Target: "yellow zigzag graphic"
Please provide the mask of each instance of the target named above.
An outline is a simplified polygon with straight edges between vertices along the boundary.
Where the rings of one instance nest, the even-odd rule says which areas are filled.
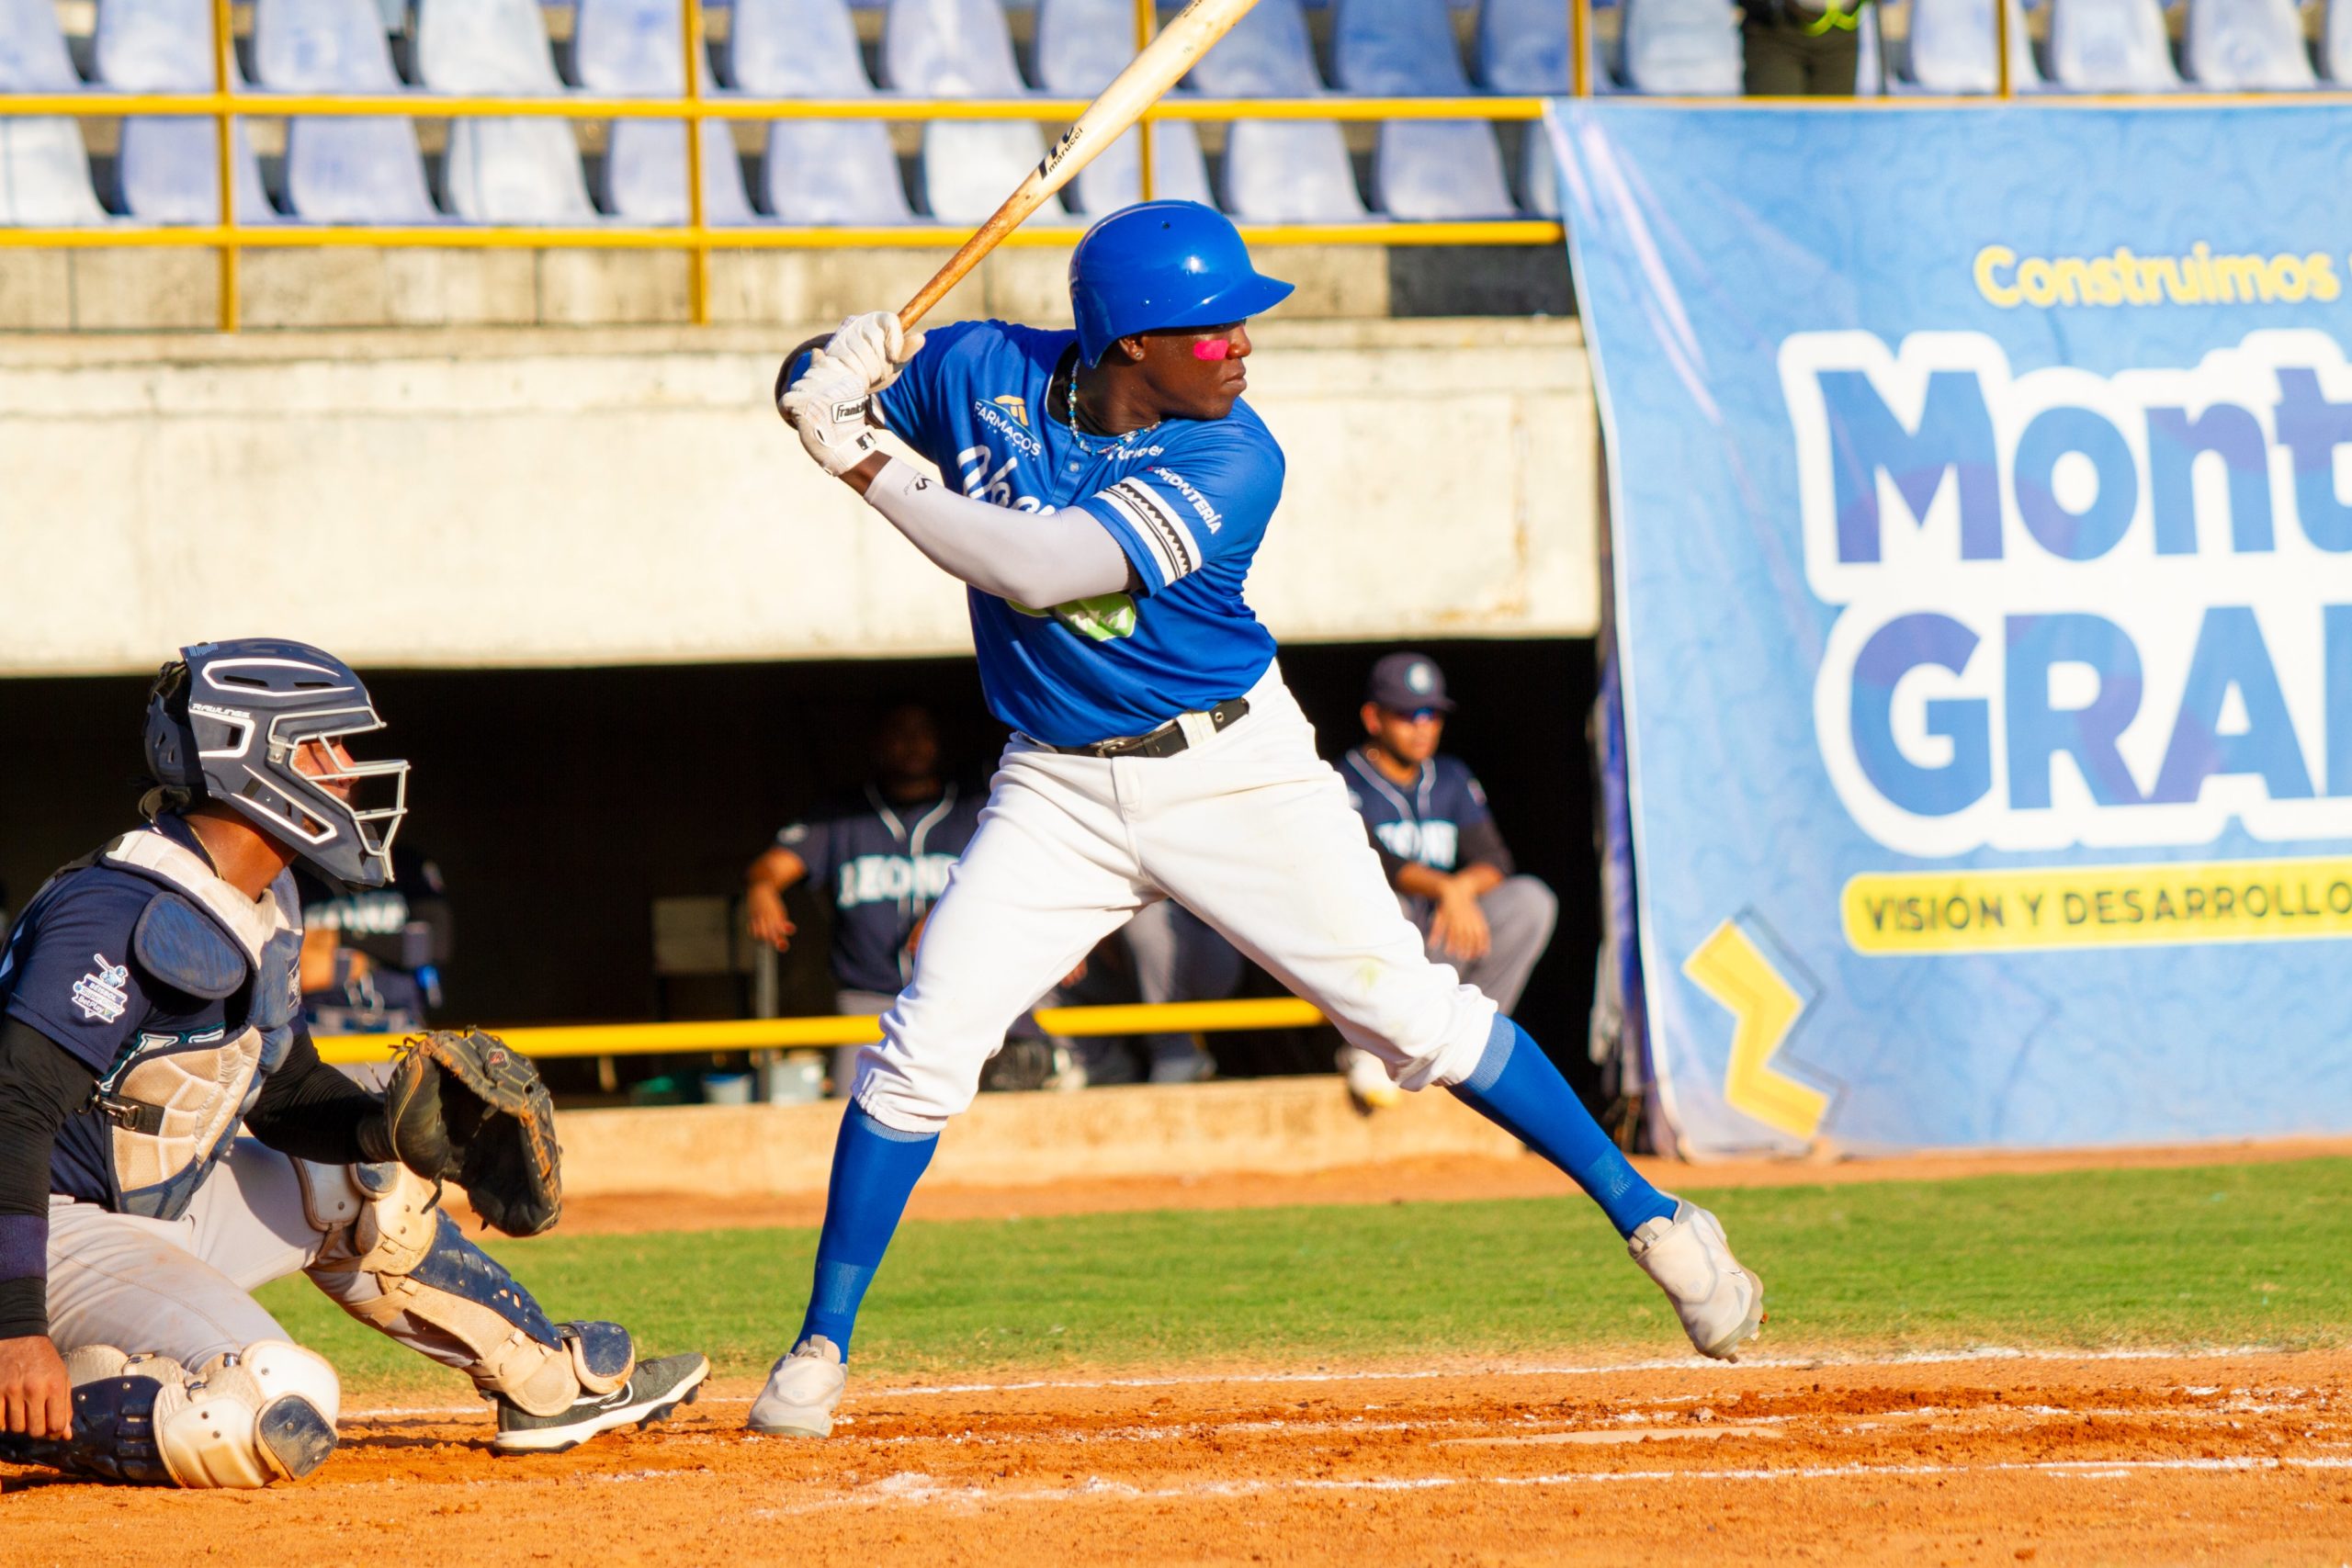
[[[1735,1109],[1792,1136],[1809,1139],[1815,1134],[1827,1107],[1827,1096],[1772,1069],[1770,1064],[1806,1005],[1748,935],[1731,920],[1725,920],[1692,953],[1682,966],[1685,975],[1733,1015],[1735,1029],[1724,1085],[1725,1099]]]

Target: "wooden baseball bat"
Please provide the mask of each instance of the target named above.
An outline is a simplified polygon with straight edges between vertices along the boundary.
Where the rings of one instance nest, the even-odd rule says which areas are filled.
[[[935,305],[1008,235],[1129,128],[1251,8],[1257,0],[1193,0],[1157,35],[1071,124],[1041,162],[999,208],[898,313],[902,327],[910,332]]]

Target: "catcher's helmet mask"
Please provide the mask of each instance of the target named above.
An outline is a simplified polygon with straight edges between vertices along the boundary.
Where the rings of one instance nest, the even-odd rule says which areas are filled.
[[[277,638],[191,645],[160,671],[147,707],[146,750],[150,774],[167,791],[231,807],[325,878],[353,887],[380,887],[390,880],[390,851],[406,807],[407,761],[354,761],[345,741],[386,728],[358,675],[342,661],[313,647]],[[311,760],[329,764],[305,772],[301,753],[315,742]]]

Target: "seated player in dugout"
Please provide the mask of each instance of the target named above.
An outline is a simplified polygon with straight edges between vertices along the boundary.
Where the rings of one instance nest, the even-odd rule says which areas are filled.
[[[1448,715],[1454,711],[1441,668],[1425,654],[1402,650],[1381,658],[1371,670],[1360,715],[1366,739],[1344,757],[1340,770],[1406,916],[1423,935],[1427,953],[1494,1001],[1500,1014],[1513,1016],[1529,976],[1551,941],[1557,916],[1557,897],[1541,879],[1515,873],[1514,863],[1476,775],[1463,761],[1438,751]],[[1344,1045],[1340,1057],[1351,1094],[1368,1107],[1393,1104],[1398,1096],[1393,1084],[1370,1054]]]
[[[422,1030],[441,1004],[441,978],[453,949],[452,921],[443,874],[435,862],[403,840],[391,849],[390,881],[378,888],[332,885],[299,863],[294,867],[304,927],[300,970],[304,1019],[316,1033],[412,1033]]]
[[[784,829],[746,871],[745,916],[752,935],[781,954],[798,933],[783,900],[789,889],[807,881],[825,891],[831,924],[831,972],[836,987],[835,1010],[842,1015],[880,1016],[910,977],[926,916],[975,834],[984,799],[944,776],[936,719],[927,708],[910,702],[888,708],[874,729],[866,783]],[[1013,1047],[991,1059],[990,1087],[1040,1088],[1054,1075],[1054,1048],[1025,1013],[1008,1034]],[[835,1048],[831,1078],[834,1097],[848,1097],[860,1046]]]
[[[406,761],[353,760],[348,743],[384,726],[356,673],[333,656],[301,643],[259,638],[190,646],[161,671],[146,706],[147,820],[59,871],[27,905],[0,959],[0,1459],[118,1481],[197,1488],[259,1486],[309,1475],[336,1444],[339,1380],[327,1360],[294,1343],[249,1292],[300,1272],[356,1319],[469,1378],[495,1409],[497,1451],[559,1451],[616,1427],[654,1421],[693,1396],[709,1370],[698,1353],[640,1361],[628,1331],[611,1322],[558,1322],[438,1206],[445,1167],[416,1172],[416,1122],[322,1063],[299,1012],[296,965],[303,934],[292,866],[355,889],[383,886],[405,802]],[[469,1191],[485,1216],[509,1213],[503,1182],[478,1179]],[[519,1056],[501,1065],[537,1082]]]
[[[1122,209],[1095,222],[1074,249],[1069,273],[1074,331],[967,321],[913,334],[888,310],[866,313],[786,357],[777,404],[808,457],[966,587],[979,671],[989,708],[1011,731],[977,835],[930,916],[912,978],[882,1019],[883,1042],[862,1052],[836,1145],[808,1314],[752,1408],[748,1427],[763,1435],[823,1437],[832,1430],[857,1313],[947,1121],[968,1107],[994,1039],[1075,960],[1148,903],[1173,897],[1329,1017],[1404,1089],[1443,1088],[1550,1159],[1594,1200],[1702,1353],[1728,1358],[1761,1326],[1763,1286],[1735,1259],[1714,1216],[1649,1184],[1600,1130],[1541,1048],[1487,997],[1426,954],[1279,667],[1274,640],[1246,603],[1246,580],[1284,489],[1285,457],[1268,423],[1242,400],[1256,346],[1249,320],[1280,304],[1292,288],[1259,273],[1231,221],[1200,203],[1159,200]],[[886,451],[876,424],[906,443],[922,463]]]

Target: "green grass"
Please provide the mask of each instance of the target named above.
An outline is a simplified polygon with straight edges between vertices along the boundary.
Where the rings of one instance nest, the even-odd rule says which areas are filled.
[[[864,1370],[926,1373],[1215,1361],[1317,1363],[1444,1354],[1677,1353],[1684,1347],[1668,1311],[1590,1204],[1562,1199],[910,1224],[899,1235],[862,1317],[856,1348]],[[1911,1349],[1973,1346],[2319,1345],[2352,1339],[2352,1159],[1727,1190],[1708,1195],[1746,1261],[1768,1280],[1774,1350]],[[492,1240],[492,1247],[556,1314],[623,1320],[651,1349],[706,1348],[722,1373],[759,1372],[787,1344],[800,1319],[816,1236],[806,1229]],[[448,1375],[348,1320],[298,1277],[260,1292],[298,1339],[322,1349],[358,1385],[446,1384]]]

